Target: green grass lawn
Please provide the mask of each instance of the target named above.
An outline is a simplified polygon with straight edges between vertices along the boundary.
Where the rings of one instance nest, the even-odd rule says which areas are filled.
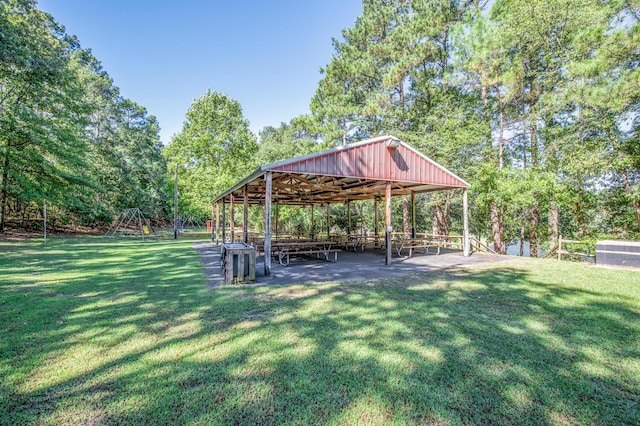
[[[208,288],[197,256],[188,241],[120,241],[97,239],[52,240],[45,250],[40,242],[0,243],[0,424],[371,424],[640,424],[640,273],[597,268],[568,262],[523,260],[379,281],[314,285]]]

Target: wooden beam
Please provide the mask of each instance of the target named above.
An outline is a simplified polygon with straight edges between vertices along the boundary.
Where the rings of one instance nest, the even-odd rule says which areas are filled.
[[[411,191],[411,207],[412,221],[411,234],[411,238],[416,238],[416,203],[415,192]]]
[[[327,233],[327,238],[331,237],[330,236],[330,203],[327,203],[327,229],[326,227]]]
[[[226,200],[222,199],[222,243],[223,245],[226,241],[226,212],[225,201]]]
[[[379,220],[378,213],[378,197],[375,197],[374,200],[374,236],[378,238],[379,233],[379,229],[378,224]]]
[[[215,240],[217,246],[219,244],[219,240],[220,220],[220,202],[216,202],[216,208],[215,229]]]
[[[310,238],[313,240],[315,237],[315,229],[314,210],[314,206],[312,203],[311,208],[311,223]]]
[[[248,243],[248,187],[245,183],[244,187],[243,214],[243,243]]]
[[[213,226],[216,222],[216,209],[212,202],[211,205],[211,241],[213,242],[215,239],[214,235],[215,231],[215,227]]]
[[[470,241],[469,226],[468,203],[468,193],[467,188],[463,188],[463,220],[464,224],[463,243],[463,253],[466,258],[470,255]]]
[[[230,241],[232,244],[235,240],[235,231],[234,214],[235,198],[233,194],[230,194],[230,221],[229,219],[230,227]]]
[[[278,240],[279,228],[279,218],[280,204],[280,200],[279,200],[275,202],[275,236],[276,240]]]
[[[392,259],[392,246],[391,248],[392,240],[391,211],[391,198],[392,194],[391,187],[391,182],[386,182],[385,203],[385,246],[386,250],[385,265],[391,265]]]
[[[270,276],[271,270],[271,210],[272,188],[272,172],[266,172],[265,177],[266,184],[265,191],[265,231],[264,254],[264,276]]]
[[[350,200],[346,200],[347,206],[346,204],[347,209],[348,225],[348,235],[351,235],[351,228],[352,230],[351,223],[351,213],[350,204]]]

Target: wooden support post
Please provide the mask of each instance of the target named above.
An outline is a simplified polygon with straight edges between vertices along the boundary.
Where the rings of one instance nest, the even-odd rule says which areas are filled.
[[[243,243],[248,243],[248,185],[246,184],[245,183],[244,188],[243,213]]]
[[[264,253],[264,275],[269,277],[271,270],[271,211],[272,189],[272,172],[268,171],[265,176],[266,185],[265,192],[265,230]]]
[[[216,204],[216,208],[215,227],[215,240],[217,246],[219,244],[219,240],[220,220],[220,203],[219,200]]]
[[[312,241],[315,237],[315,229],[314,210],[314,206],[312,203],[311,208],[311,224],[310,237]]]
[[[232,244],[235,240],[235,232],[234,213],[235,201],[233,193],[231,194],[230,195],[230,216],[229,220],[230,228],[230,241]]]
[[[213,243],[214,239],[214,230],[215,212],[215,208],[213,202],[211,205],[211,240]]]
[[[330,237],[330,203],[327,203],[327,229],[326,227],[327,233],[327,239],[331,238]]]
[[[351,235],[352,228],[351,225],[351,215],[350,202],[351,201],[347,200],[347,206],[346,204],[347,211],[348,225],[347,232],[348,230],[348,235]]]
[[[466,258],[470,255],[470,241],[469,226],[468,203],[468,191],[465,187],[463,190],[463,224],[464,228],[463,237],[463,253]]]
[[[275,239],[278,240],[279,236],[279,212],[280,206],[278,202],[276,202],[275,205]]]
[[[385,199],[385,246],[386,250],[385,265],[391,265],[392,259],[392,237],[391,214],[391,182],[386,182]]]
[[[416,238],[416,203],[415,192],[411,190],[411,205],[412,213],[411,211],[412,217],[411,238]]]
[[[374,198],[374,236],[377,237],[379,236],[379,228],[378,224],[379,220],[378,213],[378,197]]]
[[[558,242],[558,247],[557,251],[558,259],[560,262],[562,259],[562,235],[559,235]]]
[[[226,210],[225,201],[223,197],[222,202],[222,244],[226,243]]]

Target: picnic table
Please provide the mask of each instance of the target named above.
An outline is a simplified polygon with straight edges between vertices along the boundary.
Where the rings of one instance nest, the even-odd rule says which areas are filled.
[[[392,248],[396,250],[397,255],[400,256],[403,249],[408,249],[409,253],[408,257],[412,256],[414,250],[423,250],[425,254],[432,254],[439,255],[443,243],[431,238],[400,238],[392,240]],[[435,249],[433,253],[428,250]]]
[[[372,236],[355,234],[353,235],[338,235],[332,238],[338,246],[339,245],[347,250],[350,250],[355,252],[359,251],[363,252],[368,246],[375,248],[378,248],[382,246],[384,238],[383,236]]]
[[[292,242],[276,242],[272,243],[272,254],[277,262],[284,266],[290,265],[290,256],[297,255],[314,255],[318,258],[324,257],[325,261],[332,261],[329,256],[333,253],[334,257],[333,263],[337,261],[337,253],[343,250],[332,248],[335,243],[332,241],[296,241]]]
[[[293,239],[291,238],[284,239],[272,239],[271,242],[272,252],[275,246],[279,244],[287,243],[308,242],[313,240],[306,238]],[[256,238],[251,241],[251,244],[256,247],[257,253],[264,253],[264,237],[260,238]]]

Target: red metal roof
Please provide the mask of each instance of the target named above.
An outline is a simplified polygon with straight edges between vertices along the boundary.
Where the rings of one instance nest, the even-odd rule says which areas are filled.
[[[469,187],[468,183],[403,142],[392,136],[383,136],[348,145],[281,161],[263,166],[231,188],[215,198],[213,202],[223,199],[232,194],[236,197],[242,197],[246,186],[250,204],[261,204],[264,200],[264,174],[272,171],[274,196],[281,204],[313,204],[372,198],[384,194],[386,182],[392,182],[392,195],[401,195],[413,192],[426,192]]]
[[[432,185],[443,185],[453,187],[469,187],[467,183],[452,173],[412,148],[402,142],[394,149],[387,146],[389,140],[396,139],[391,137],[382,137],[362,142],[280,162],[265,166],[266,170],[292,173],[366,179],[370,180],[391,181]]]

